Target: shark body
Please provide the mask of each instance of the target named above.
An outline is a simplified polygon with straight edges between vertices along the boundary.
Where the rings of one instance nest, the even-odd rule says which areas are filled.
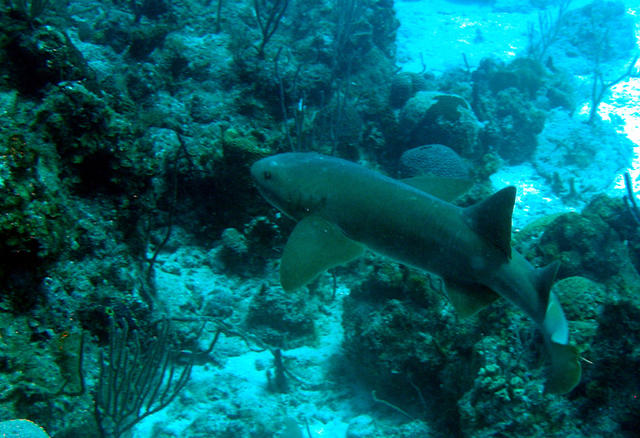
[[[458,312],[464,316],[472,314],[502,296],[523,310],[541,328],[551,357],[551,376],[546,390],[561,393],[570,391],[580,380],[581,370],[575,348],[569,345],[568,325],[559,301],[550,291],[558,268],[557,262],[541,269],[536,269],[521,255],[511,248],[511,221],[516,191],[514,187],[506,187],[473,207],[461,208],[404,182],[390,178],[352,162],[314,153],[285,153],[259,160],[250,169],[261,193],[270,203],[298,222],[285,247],[282,259],[280,276],[282,287],[289,291],[302,286],[326,269],[358,257],[366,248],[397,261],[438,275],[444,280],[448,296]]]

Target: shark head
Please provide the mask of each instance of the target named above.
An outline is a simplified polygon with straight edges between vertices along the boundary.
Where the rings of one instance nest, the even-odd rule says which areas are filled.
[[[283,171],[281,168],[280,160],[276,157],[267,157],[256,162],[252,165],[250,171],[258,189],[262,196],[270,203],[280,209],[281,209],[283,195],[282,190],[282,185],[278,181],[283,179]]]
[[[318,161],[322,156],[318,154],[302,153],[284,153],[257,161],[251,167],[251,174],[261,194],[268,202],[291,218],[299,220],[317,210],[322,204],[325,197],[323,194],[322,185],[318,180],[318,175],[323,170],[317,165]]]

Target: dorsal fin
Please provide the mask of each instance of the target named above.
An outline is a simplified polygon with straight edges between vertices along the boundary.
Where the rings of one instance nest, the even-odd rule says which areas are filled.
[[[492,243],[504,253],[509,260],[511,257],[511,232],[512,214],[515,201],[516,191],[515,187],[511,186],[498,191],[488,198],[476,204],[465,209],[465,213],[469,223],[470,227],[474,230],[487,241]]]

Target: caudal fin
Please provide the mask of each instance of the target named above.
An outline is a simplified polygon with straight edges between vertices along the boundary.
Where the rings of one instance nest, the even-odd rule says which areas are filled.
[[[546,314],[542,326],[551,360],[550,375],[545,390],[549,392],[562,394],[571,391],[579,382],[581,378],[581,366],[579,360],[579,355],[575,346],[569,345],[569,330],[567,321],[558,298],[553,292],[549,297],[549,302]]]
[[[551,358],[551,375],[544,389],[548,392],[562,394],[570,392],[580,382],[581,376],[581,366],[579,360],[579,355],[575,346],[567,345],[549,341],[549,351]]]
[[[581,366],[579,360],[579,355],[576,347],[569,345],[569,329],[567,320],[557,295],[550,291],[560,264],[557,261],[547,266],[536,270],[536,288],[541,302],[546,303],[546,309],[541,326],[542,331],[545,337],[551,361],[550,375],[545,388],[547,392],[563,394],[569,392],[581,381]]]

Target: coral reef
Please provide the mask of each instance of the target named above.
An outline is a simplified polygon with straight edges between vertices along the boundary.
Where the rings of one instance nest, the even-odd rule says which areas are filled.
[[[301,296],[290,296],[280,290],[274,290],[263,286],[259,292],[254,295],[250,304],[247,315],[247,324],[257,336],[270,345],[288,349],[298,346],[313,339],[315,330],[312,310],[309,305],[308,301]]]
[[[638,237],[622,202],[602,195],[593,198],[582,213],[568,213],[558,216],[547,225],[543,234],[530,255],[544,261],[558,259],[562,262],[558,277],[585,276],[602,282],[611,280],[615,276],[624,276],[629,274],[629,267],[635,265],[637,258],[636,248]]]
[[[347,356],[357,365],[359,378],[365,380],[376,392],[377,396],[399,406],[414,416],[424,416],[441,431],[452,433],[459,427],[455,422],[456,400],[470,387],[472,376],[477,364],[472,358],[472,345],[477,338],[473,333],[473,324],[453,324],[455,316],[445,302],[425,279],[383,262],[366,280],[355,287],[344,305],[343,323],[345,334],[344,346]]]
[[[593,415],[608,417],[598,419],[612,431],[619,427],[623,436],[633,436],[640,424],[639,409],[640,403],[637,398],[637,389],[640,383],[636,369],[640,364],[640,352],[638,345],[640,338],[640,313],[636,304],[626,300],[615,303],[607,303],[598,316],[599,325],[589,353],[594,360],[593,365],[586,370],[585,376],[584,393],[585,399],[579,402],[582,414],[586,417]],[[596,406],[607,406],[605,414],[595,412]]]
[[[426,78],[421,74],[406,72],[400,72],[392,77],[390,89],[390,103],[393,108],[400,108],[412,97],[418,92],[427,90],[428,86]]]
[[[29,23],[3,14],[2,22],[2,44],[4,64],[3,71],[9,75],[9,83],[22,93],[29,95],[41,95],[47,87],[65,81],[83,81],[89,87],[95,90],[96,84],[95,72],[90,69],[85,59],[66,34],[50,26],[40,26],[32,27]]]
[[[477,143],[480,126],[468,103],[462,97],[437,92],[421,91],[406,102],[401,111],[399,118],[399,128],[405,137],[404,145],[405,149],[422,145],[438,143],[449,147],[463,156],[471,156],[477,153]]]

